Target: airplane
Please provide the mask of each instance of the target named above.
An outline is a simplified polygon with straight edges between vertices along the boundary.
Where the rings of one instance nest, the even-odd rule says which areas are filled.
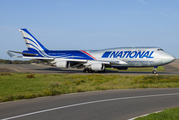
[[[129,66],[130,67],[154,67],[152,73],[155,74],[157,73],[156,67],[164,65],[173,62],[175,59],[175,57],[167,53],[160,48],[156,47],[123,47],[107,49],[97,50],[49,50],[42,45],[26,28],[20,29],[20,33],[21,32],[27,46],[28,50],[25,50],[21,52],[14,51],[8,50],[7,53],[10,57],[33,59],[41,60],[50,62],[53,65],[60,68],[70,68],[68,67],[77,68],[79,69],[84,67],[83,72],[105,72],[105,68],[116,68],[119,70],[127,70]],[[18,53],[23,55],[21,56],[17,56],[11,53]]]

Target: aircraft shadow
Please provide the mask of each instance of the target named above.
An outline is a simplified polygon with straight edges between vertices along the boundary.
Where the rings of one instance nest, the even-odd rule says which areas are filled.
[[[120,71],[106,70],[106,72],[101,72],[87,73],[83,73],[83,69],[67,69],[53,68],[48,68],[44,69],[45,68],[41,69],[33,69],[39,71],[41,73],[70,73],[85,74],[96,74],[94,73],[101,74],[122,74],[131,75],[129,74],[134,75],[149,75],[153,73],[151,72],[145,72],[131,71]],[[158,72],[158,74],[173,74],[175,73],[169,72]]]

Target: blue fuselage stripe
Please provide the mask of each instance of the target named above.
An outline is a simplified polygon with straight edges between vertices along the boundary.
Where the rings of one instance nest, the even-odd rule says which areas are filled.
[[[59,58],[74,59],[81,59],[90,60],[94,60],[94,59],[82,52],[78,50],[68,51],[53,51],[45,50],[47,51],[42,51],[44,52],[48,55],[53,58]],[[34,52],[39,55],[39,56],[43,56],[41,54],[43,53],[40,51],[35,51],[37,52],[33,51],[35,50],[34,48],[32,52],[31,49],[33,48],[29,49],[29,51],[24,51],[22,52],[29,53],[34,53]],[[38,57],[37,55],[36,57]]]

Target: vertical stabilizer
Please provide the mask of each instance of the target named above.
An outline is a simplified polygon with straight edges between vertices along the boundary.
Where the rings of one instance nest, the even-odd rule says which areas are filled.
[[[47,50],[34,36],[26,29],[20,29],[20,31],[22,34],[28,49],[28,50],[33,51],[46,51]]]

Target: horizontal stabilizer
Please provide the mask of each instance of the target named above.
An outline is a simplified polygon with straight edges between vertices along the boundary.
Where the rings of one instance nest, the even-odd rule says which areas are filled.
[[[9,52],[11,51],[7,51],[7,53],[10,57],[21,58],[23,57],[21,56],[17,56],[11,53]]]
[[[21,52],[13,51],[8,50],[8,52],[11,52],[21,54],[31,56],[37,56],[38,54],[25,53]]]

